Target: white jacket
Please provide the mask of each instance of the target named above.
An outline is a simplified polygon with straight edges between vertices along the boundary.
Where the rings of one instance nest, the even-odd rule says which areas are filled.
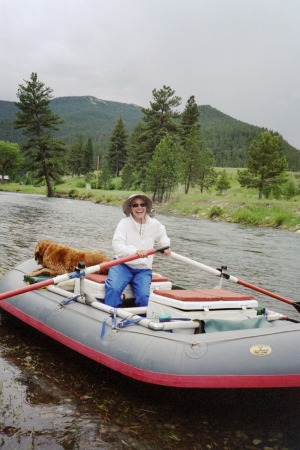
[[[141,249],[148,250],[153,249],[155,244],[159,247],[170,245],[170,240],[167,235],[165,228],[157,219],[153,218],[146,214],[145,218],[147,223],[143,224],[140,224],[135,221],[131,215],[121,220],[118,225],[115,231],[112,242],[113,250],[118,258],[132,255],[136,253],[136,251]],[[129,262],[128,265],[134,268],[143,269],[152,268],[153,259],[153,255],[151,255],[146,258],[140,258]]]

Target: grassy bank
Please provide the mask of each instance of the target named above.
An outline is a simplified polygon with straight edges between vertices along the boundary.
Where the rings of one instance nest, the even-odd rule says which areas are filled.
[[[290,200],[284,200],[268,199],[258,200],[258,190],[241,188],[235,179],[233,168],[232,171],[231,188],[222,195],[217,195],[215,189],[201,193],[198,188],[192,188],[186,196],[181,186],[172,195],[170,201],[162,204],[154,204],[156,211],[177,216],[189,216],[197,218],[239,223],[263,227],[272,227],[296,231],[300,230],[300,196],[294,197]],[[91,201],[97,203],[119,206],[133,192],[114,190],[109,191],[99,190],[94,190],[84,186],[84,177],[66,177],[63,184],[55,186],[55,195],[59,197],[66,197]],[[0,185],[0,190],[25,193],[46,194],[46,188],[9,183],[4,185]]]

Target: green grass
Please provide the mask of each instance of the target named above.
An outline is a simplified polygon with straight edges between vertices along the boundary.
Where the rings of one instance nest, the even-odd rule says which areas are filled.
[[[186,196],[182,186],[175,191],[168,202],[153,205],[156,211],[177,216],[189,216],[201,219],[206,219],[246,224],[255,226],[288,229],[295,231],[300,230],[300,195],[294,197],[290,200],[258,199],[258,191],[254,189],[246,189],[241,187],[235,177],[237,169],[226,169],[231,177],[231,188],[222,195],[217,195],[215,189],[206,190],[201,194],[199,188],[193,187]],[[54,187],[55,195],[59,197],[65,197],[90,201],[97,203],[120,206],[129,195],[138,191],[102,190],[94,190],[86,188],[83,177],[65,177],[64,182]],[[28,193],[33,193],[46,195],[46,186],[38,187],[23,185],[14,183],[0,185],[0,190]]]

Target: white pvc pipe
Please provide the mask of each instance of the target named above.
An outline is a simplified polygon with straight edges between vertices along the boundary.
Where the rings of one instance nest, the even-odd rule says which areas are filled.
[[[210,273],[219,277],[221,276],[221,272],[219,270],[215,269],[193,260],[178,254],[172,251],[170,256],[173,258],[182,262],[187,263],[194,266],[195,267],[200,268]]]
[[[146,318],[142,318],[138,323],[140,325],[146,328],[154,330],[167,330],[189,328],[197,328],[199,325],[199,323],[192,320],[188,321],[183,321],[177,320],[173,322],[154,322]],[[129,320],[136,320],[140,318],[139,314],[143,314],[147,312],[147,307],[134,307],[129,310],[124,308],[118,308],[116,315],[121,318]],[[95,301],[89,304],[89,305],[96,309],[106,312],[111,315],[114,314],[114,308],[106,304]],[[72,296],[71,292],[64,290],[55,286],[49,286],[48,289],[49,290],[60,295],[68,298]]]
[[[215,269],[203,264],[191,259],[178,254],[172,251],[170,256],[177,260],[187,263],[193,266],[204,270],[207,272],[217,276],[221,278],[222,274],[220,270]],[[239,279],[235,277],[227,274],[225,278],[235,283],[238,283]]]

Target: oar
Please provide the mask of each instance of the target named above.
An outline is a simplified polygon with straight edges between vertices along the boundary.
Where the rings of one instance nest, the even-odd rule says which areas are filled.
[[[29,285],[24,287],[9,291],[0,294],[0,301],[8,298],[41,288],[48,286],[57,284],[60,282],[75,278],[80,278],[92,273],[102,270],[107,269],[113,266],[131,261],[141,257],[137,254],[125,257],[116,259],[111,261],[88,267],[83,270],[85,271],[78,271],[57,276],[51,279],[46,280]],[[156,249],[152,249],[147,252],[147,256],[160,252],[162,253],[170,246],[166,246]]]
[[[239,279],[231,275],[225,273],[218,269],[214,269],[210,267],[198,262],[186,257],[185,257],[171,251],[171,257],[178,260],[189,264],[202,269],[206,271],[219,277],[223,277],[228,280],[261,293],[279,300],[283,302],[292,305],[300,313],[300,302],[295,302],[286,298],[254,285]]]

